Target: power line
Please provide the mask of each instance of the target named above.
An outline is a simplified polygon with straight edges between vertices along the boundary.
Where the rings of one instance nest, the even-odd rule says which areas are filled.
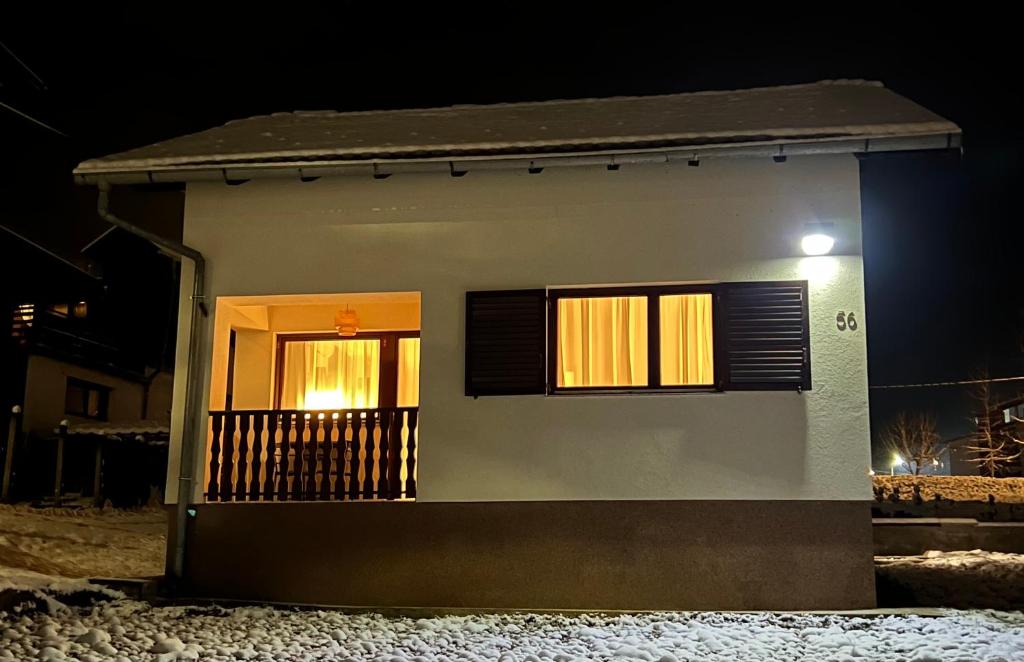
[[[29,121],[66,138],[69,136],[63,132],[17,109],[10,105],[0,101],[0,108],[4,108],[20,116]]]
[[[908,384],[878,385],[872,385],[868,387],[871,389],[896,389],[926,387],[957,386],[960,385],[967,385],[985,383],[994,383],[1020,381],[1024,381],[1024,376],[1014,376],[1012,377],[1005,377],[995,378],[937,382]]]
[[[38,75],[8,47],[0,40],[0,47],[32,77],[40,88],[45,91],[48,88],[44,80]]]

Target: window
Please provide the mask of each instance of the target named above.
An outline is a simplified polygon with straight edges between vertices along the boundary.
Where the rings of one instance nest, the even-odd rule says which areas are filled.
[[[620,296],[622,297],[562,298],[557,301],[557,387],[564,388],[609,387],[645,387],[649,384],[648,365],[648,299],[641,296]]]
[[[65,403],[65,413],[69,415],[106,421],[108,417],[109,396],[111,388],[75,378],[68,377],[66,382]]]
[[[807,390],[811,388],[808,294],[806,281],[760,281],[698,285],[660,285],[610,288],[536,289],[466,292],[465,394],[471,397],[555,393],[712,390]]]
[[[278,406],[284,409],[311,410],[357,409],[385,407],[418,407],[419,381],[419,332],[395,332],[391,333],[361,333],[351,338],[341,338],[332,334],[283,335],[279,337],[277,394]]]
[[[630,390],[714,387],[713,297],[711,293],[681,286],[585,290],[552,290],[550,296],[554,299],[552,326],[556,357],[550,382],[556,391],[593,389],[602,390]]]
[[[659,295],[660,345],[660,376],[662,386],[714,385],[713,296],[709,293]]]
[[[50,314],[64,318],[72,317],[80,319],[85,318],[87,314],[87,301],[80,301],[73,304],[69,304],[65,302],[49,304],[47,310]]]

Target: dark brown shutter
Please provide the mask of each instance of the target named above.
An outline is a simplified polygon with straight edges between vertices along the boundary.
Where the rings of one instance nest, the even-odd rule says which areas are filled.
[[[466,396],[532,394],[542,394],[546,392],[545,366],[546,292],[542,289],[532,290],[487,291],[466,292]]]
[[[725,363],[724,388],[728,390],[810,390],[811,384],[807,283],[802,281],[731,283],[723,286]]]

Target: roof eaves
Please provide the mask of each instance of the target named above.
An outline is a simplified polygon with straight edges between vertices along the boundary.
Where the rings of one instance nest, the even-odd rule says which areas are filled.
[[[138,166],[110,163],[74,170],[78,183],[148,184],[207,181],[228,182],[264,177],[314,177],[340,175],[365,175],[474,169],[502,169],[619,163],[662,162],[733,156],[766,156],[955,149],[961,147],[961,131],[955,124],[944,122],[930,128],[939,130],[858,136],[842,135],[744,141],[699,142],[638,148],[492,153],[468,154],[462,151],[440,154],[398,157],[374,156],[363,158],[339,158],[326,154],[299,159],[265,158],[258,154],[246,155],[252,160],[197,160],[175,164]]]

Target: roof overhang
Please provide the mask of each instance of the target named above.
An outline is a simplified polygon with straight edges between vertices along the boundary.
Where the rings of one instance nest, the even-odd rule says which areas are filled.
[[[197,182],[215,182],[238,183],[260,178],[299,179],[307,181],[328,176],[386,176],[405,173],[445,173],[457,175],[472,171],[489,170],[518,170],[588,166],[613,166],[697,161],[716,158],[743,157],[782,157],[821,154],[864,154],[884,152],[961,149],[962,137],[959,131],[921,133],[848,138],[769,140],[738,143],[733,142],[641,149],[614,149],[559,153],[480,155],[452,155],[428,157],[350,159],[329,157],[276,161],[202,162],[132,169],[103,168],[101,164],[75,169],[75,180],[81,184],[163,184]]]

